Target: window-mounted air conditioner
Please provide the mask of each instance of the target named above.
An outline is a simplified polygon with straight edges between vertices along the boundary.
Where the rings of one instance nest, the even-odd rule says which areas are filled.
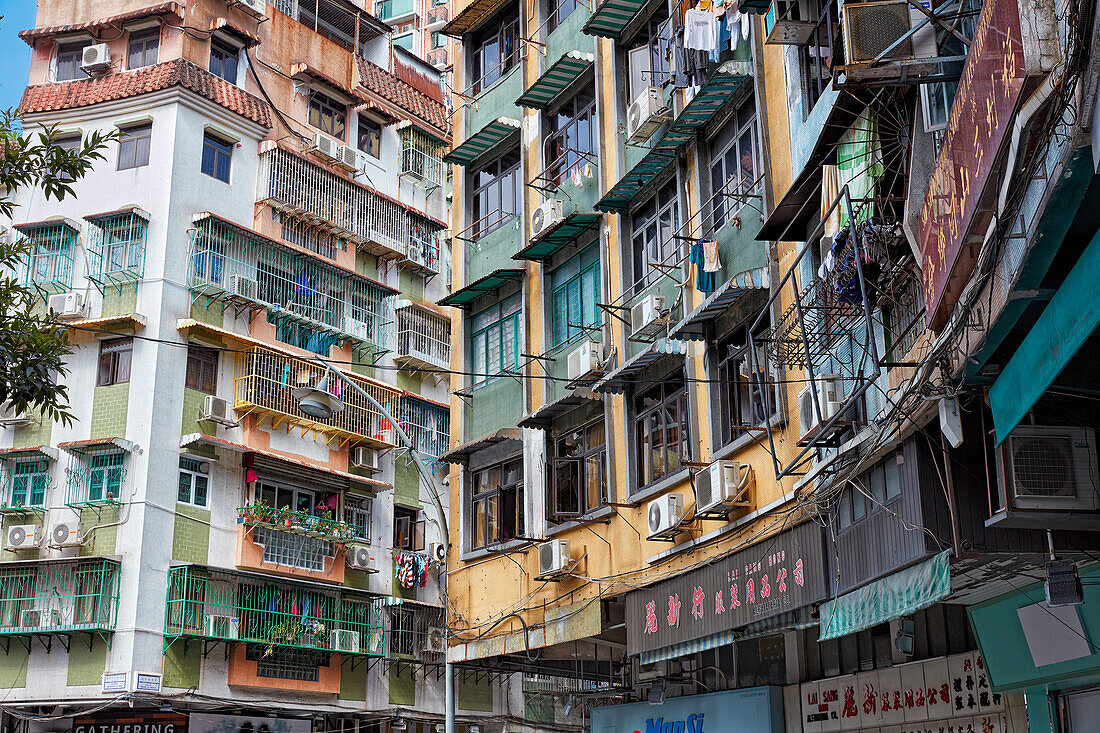
[[[718,512],[736,507],[750,506],[747,497],[751,468],[749,464],[731,460],[717,460],[695,476],[696,507],[695,515],[711,512]]]
[[[446,638],[444,629],[437,627],[429,627],[422,648],[422,652],[433,654],[442,654],[446,652]]]
[[[567,361],[567,378],[572,382],[594,378],[600,374],[603,361],[603,347],[601,343],[585,340],[568,354]]]
[[[846,3],[841,6],[843,33],[847,64],[858,64],[872,61],[889,48],[913,28],[924,21],[924,26],[896,46],[885,58],[891,60],[933,58],[937,55],[934,26],[923,13],[911,6],[907,0],[887,0],[879,2]],[[928,0],[920,2],[925,9],[931,9]]]
[[[369,547],[361,545],[352,545],[345,548],[345,560],[348,567],[359,570],[370,572],[374,572],[377,570],[375,557]]]
[[[229,293],[249,300],[258,301],[258,284],[257,280],[238,274],[231,274],[229,278]]]
[[[338,160],[340,145],[333,139],[328,137],[321,133],[315,133],[309,152],[326,159],[333,161]]]
[[[5,402],[0,407],[0,427],[20,427],[28,425],[36,421],[28,413],[15,411],[9,402]]]
[[[797,9],[798,3],[793,3],[788,0],[773,0],[764,16],[765,43],[771,45],[804,45],[808,43],[817,24],[812,21],[802,20],[792,17]]]
[[[240,9],[259,20],[266,18],[266,0],[236,0],[236,4]]]
[[[660,295],[650,294],[631,307],[631,325],[632,339],[641,340],[654,340],[668,324],[668,312],[665,306],[665,297]]]
[[[1012,507],[1020,509],[1093,511],[1100,508],[1097,481],[1097,456],[1095,432],[1089,428],[1021,425],[1015,428],[999,447],[997,466],[998,478]]]
[[[555,539],[538,545],[539,578],[548,578],[561,575],[569,571],[572,563],[570,552],[570,541],[566,539]]]
[[[352,316],[344,316],[343,321],[343,332],[349,335],[364,341],[371,341],[371,329],[368,323]]]
[[[531,218],[531,237],[534,238],[539,236],[549,230],[563,219],[563,201],[555,199],[551,199],[544,202],[533,211]]]
[[[360,634],[357,630],[343,629],[335,629],[330,632],[330,647],[336,652],[356,653],[360,653]]]
[[[6,528],[5,548],[11,550],[23,550],[36,548],[40,546],[41,542],[40,528],[36,525],[13,525]]]
[[[82,534],[82,527],[79,523],[63,522],[54,525],[50,532],[50,545],[57,548],[76,547],[83,545]]]
[[[352,466],[358,468],[373,471],[379,470],[378,465],[377,452],[370,448],[363,446],[357,446],[352,449],[351,460]]]
[[[211,638],[230,639],[235,639],[239,638],[239,619],[226,615],[210,614],[205,616],[204,623],[204,636]]]
[[[670,493],[662,496],[650,502],[647,507],[649,538],[664,535],[676,529],[681,524],[684,514],[682,494],[677,493]]]
[[[58,320],[65,321],[79,319],[84,316],[84,299],[82,294],[74,291],[58,293],[49,296],[48,307]]]
[[[649,139],[667,117],[664,111],[665,107],[662,90],[656,87],[646,87],[642,92],[629,106],[627,112],[627,140],[631,143],[639,143]]]
[[[24,628],[43,628],[56,627],[61,625],[60,611],[57,609],[23,609],[20,614],[20,626]]]
[[[818,404],[820,408],[822,421],[827,422],[839,411],[843,398],[841,376],[826,374],[817,376]],[[812,387],[808,384],[800,392],[798,398],[800,434],[801,439],[811,437],[819,430],[821,425],[814,407],[814,397]]]
[[[338,166],[350,171],[354,171],[359,170],[360,166],[359,152],[356,148],[346,145],[339,145],[337,149],[337,154],[335,160]]]
[[[111,55],[109,46],[105,43],[101,43],[87,46],[83,49],[80,68],[87,73],[95,73],[107,70],[111,65]]]

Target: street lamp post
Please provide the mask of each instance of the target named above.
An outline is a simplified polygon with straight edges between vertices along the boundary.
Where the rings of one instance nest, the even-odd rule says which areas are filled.
[[[300,409],[307,415],[321,419],[328,419],[345,408],[342,399],[330,393],[328,388],[330,375],[335,374],[360,395],[392,426],[401,442],[409,451],[421,477],[427,482],[435,511],[443,545],[447,546],[449,535],[447,518],[442,506],[433,476],[422,459],[415,445],[399,423],[380,402],[341,371],[322,358],[316,357],[317,361],[325,367],[326,372],[316,386],[293,389],[291,395],[298,401]],[[445,733],[455,733],[454,669],[450,661],[445,661]],[[439,580],[440,593],[444,602],[444,614],[446,614],[446,567]]]

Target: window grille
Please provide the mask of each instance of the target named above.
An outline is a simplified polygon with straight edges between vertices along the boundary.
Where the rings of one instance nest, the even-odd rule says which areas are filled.
[[[450,321],[443,317],[410,305],[396,310],[397,328],[397,356],[418,362],[424,366],[434,366],[445,370],[450,365]]]
[[[329,665],[329,654],[322,652],[289,648],[270,648],[262,645],[250,644],[246,650],[246,659],[257,662],[257,676],[261,677],[300,681],[319,681],[320,667]]]
[[[143,276],[148,222],[147,215],[137,210],[85,217],[90,224],[87,247],[86,276],[102,292],[109,287],[117,287],[121,290],[122,286],[140,280]]]
[[[0,636],[76,632],[105,632],[114,630],[117,614],[119,565],[116,561],[97,559],[49,563],[5,563],[0,570]]]
[[[21,284],[32,286],[45,294],[65,292],[72,289],[74,254],[79,232],[77,228],[68,220],[54,220],[35,224],[17,225],[16,229],[30,241],[26,258],[24,274]]]
[[[5,459],[0,467],[0,481],[2,481],[2,505],[0,511],[15,511],[23,509],[36,509],[45,511],[47,490],[52,486],[52,478],[49,460],[39,453],[12,456]]]
[[[109,444],[72,454],[70,466],[66,468],[67,480],[67,505],[75,507],[88,505],[94,506],[118,503],[124,491],[127,472],[125,456],[125,451]]]
[[[433,137],[414,127],[410,126],[400,130],[402,148],[401,171],[402,175],[409,175],[433,186],[441,186],[444,181],[444,164],[442,159],[445,151],[445,145]]]
[[[402,426],[419,452],[437,459],[447,450],[450,431],[449,416],[449,408],[434,404],[408,395],[402,402],[401,420]]]

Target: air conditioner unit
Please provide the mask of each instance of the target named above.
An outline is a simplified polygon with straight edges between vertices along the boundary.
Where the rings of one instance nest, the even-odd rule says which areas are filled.
[[[696,515],[708,512],[727,510],[737,506],[748,506],[745,496],[748,487],[751,468],[749,464],[731,460],[720,460],[714,462],[695,476]]]
[[[1015,428],[999,447],[998,478],[1014,508],[1025,509],[1096,511],[1100,507],[1100,489],[1097,485],[1097,455],[1095,431],[1088,428],[1021,425]]]
[[[632,339],[643,340],[654,340],[668,323],[668,312],[665,307],[665,296],[650,294],[631,307],[631,323]]]
[[[25,412],[16,412],[8,401],[0,405],[0,427],[21,427],[36,422],[33,418]]]
[[[571,381],[577,381],[592,378],[601,372],[603,357],[603,349],[601,343],[585,340],[568,354],[567,363],[567,378]]]
[[[329,645],[334,651],[350,653],[360,653],[360,634],[358,631],[349,629],[335,629],[330,632]]]
[[[839,410],[843,397],[841,378],[838,374],[817,375],[818,404],[820,408],[822,421],[828,422]],[[805,438],[816,432],[820,426],[814,406],[814,399],[812,387],[808,385],[801,390],[798,398],[800,433],[800,438]]]
[[[359,157],[358,151],[353,147],[345,145],[340,145],[337,150],[336,163],[341,167],[354,172],[360,168]]]
[[[258,300],[258,284],[256,280],[239,274],[231,274],[229,278],[229,291],[233,294],[254,301]]]
[[[440,563],[446,563],[446,545],[442,543],[436,543],[434,542],[429,544],[428,551],[428,556],[430,560]]]
[[[82,530],[80,523],[57,523],[50,531],[50,546],[62,548],[81,546],[83,543],[81,538]]]
[[[437,627],[429,627],[422,648],[423,652],[435,654],[442,654],[446,652],[446,639],[444,629]]]
[[[375,471],[379,470],[377,452],[370,448],[363,446],[357,446],[352,450],[351,461],[353,467]]]
[[[649,537],[654,537],[669,533],[677,528],[680,524],[684,515],[682,494],[676,493],[670,493],[662,496],[650,502],[647,507]]]
[[[627,140],[631,143],[643,142],[651,136],[667,117],[664,113],[663,93],[661,89],[656,87],[647,87],[629,106],[627,112]]]
[[[23,609],[20,614],[20,626],[24,628],[41,628],[56,627],[61,625],[60,613],[58,609]]]
[[[376,561],[370,548],[366,546],[358,545],[353,545],[345,547],[345,560],[348,567],[355,569],[371,572],[376,571]]]
[[[313,153],[320,157],[335,161],[339,156],[339,147],[341,147],[335,140],[317,132],[314,136],[312,146],[309,152]]]
[[[204,624],[204,636],[212,638],[231,639],[235,639],[239,638],[239,619],[231,616],[214,614],[205,615]]]
[[[237,427],[239,424],[230,415],[230,409],[228,401],[214,395],[206,395],[204,399],[203,409],[200,415],[200,421],[211,421],[229,427]]]
[[[551,199],[544,202],[533,211],[531,218],[531,237],[536,238],[549,230],[563,219],[563,201],[555,199]]]
[[[847,64],[857,64],[872,61],[927,17],[906,0],[886,0],[881,2],[846,3],[841,6],[843,32]],[[884,58],[889,59],[909,59],[932,58],[937,56],[934,25],[926,21],[923,27],[900,44]],[[927,9],[931,9],[928,0],[922,0],[921,5]]]
[[[48,303],[48,308],[55,315],[57,319],[65,321],[70,320],[79,319],[84,316],[84,299],[82,294],[77,292],[66,292],[50,295]]]
[[[570,550],[570,541],[566,539],[555,539],[538,545],[539,577],[554,577],[566,573],[571,569],[572,561]]]
[[[11,550],[20,550],[31,549],[39,547],[41,543],[40,527],[36,525],[15,525],[7,527],[6,535],[5,548]]]
[[[816,26],[816,22],[798,20],[791,18],[792,6],[798,4],[783,0],[773,0],[764,16],[765,43],[779,45],[803,45],[809,42]]]
[[[266,0],[237,0],[237,6],[242,10],[257,19],[262,19],[266,18]]]
[[[406,261],[422,266],[427,266],[426,248],[417,242],[410,242],[406,250]]]
[[[366,322],[351,316],[344,316],[343,321],[343,332],[358,339],[365,341],[371,340],[371,330],[370,325]]]
[[[80,68],[85,72],[92,73],[104,71],[111,66],[111,57],[109,45],[104,43],[87,46],[83,49]]]

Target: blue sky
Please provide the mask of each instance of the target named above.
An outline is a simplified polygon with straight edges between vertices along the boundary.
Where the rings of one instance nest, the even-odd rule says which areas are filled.
[[[26,84],[30,58],[30,49],[17,35],[19,31],[34,27],[37,0],[0,0],[0,15],[4,16],[0,21],[0,69],[4,70],[0,76],[0,108],[5,109],[17,105]]]

